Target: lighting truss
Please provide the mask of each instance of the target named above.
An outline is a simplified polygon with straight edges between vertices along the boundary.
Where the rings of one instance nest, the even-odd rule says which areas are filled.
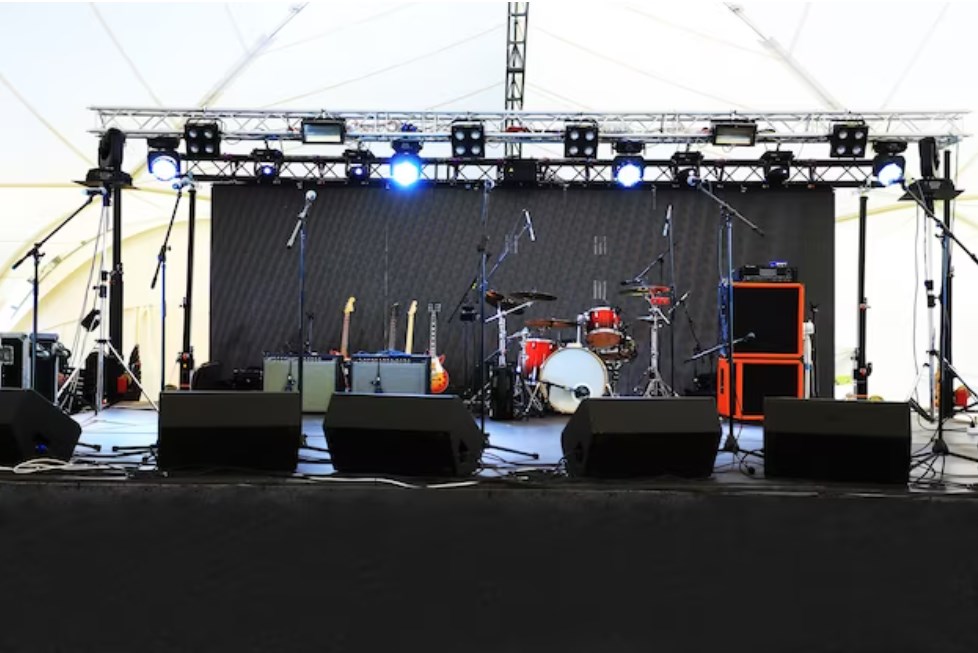
[[[225,139],[302,141],[302,120],[315,119],[344,120],[347,127],[346,140],[358,142],[388,142],[402,136],[400,125],[410,123],[418,128],[411,136],[421,141],[449,142],[452,121],[481,121],[485,125],[487,143],[562,143],[566,122],[592,121],[597,124],[600,142],[613,142],[624,138],[650,144],[708,144],[712,138],[709,127],[713,123],[735,120],[756,122],[758,144],[777,144],[827,142],[834,123],[861,121],[868,127],[871,140],[914,142],[932,136],[940,148],[950,146],[968,135],[961,130],[967,111],[868,112],[781,112],[557,113],[512,111],[459,113],[422,111],[327,111],[105,107],[92,107],[96,120],[95,133],[100,134],[113,127],[120,129],[130,138],[148,138],[162,136],[184,136],[173,127],[189,120],[219,121],[222,126],[222,135]]]
[[[793,160],[785,185],[789,187],[864,187],[872,173],[872,159],[857,160],[819,159],[817,160]],[[499,183],[504,179],[502,172],[506,159],[474,159],[462,161],[448,158],[422,158],[421,181],[441,183],[474,183],[490,180]],[[614,185],[613,161],[560,160],[539,159],[537,163],[539,183],[547,185]],[[342,157],[286,156],[281,165],[279,178],[285,180],[311,181],[318,183],[347,183],[346,159]],[[766,185],[764,162],[759,160],[706,160],[700,163],[699,176],[706,183],[762,187]],[[189,170],[199,182],[237,181],[246,182],[255,181],[253,159],[246,155],[226,155],[219,160],[196,160],[187,163]],[[662,186],[675,186],[674,163],[670,160],[645,160],[645,182]],[[377,157],[369,160],[370,179],[375,183],[383,183],[390,178],[390,158]]]

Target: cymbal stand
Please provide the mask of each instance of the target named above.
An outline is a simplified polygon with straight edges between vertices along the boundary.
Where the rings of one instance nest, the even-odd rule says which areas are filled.
[[[659,369],[659,330],[662,325],[670,326],[670,322],[660,309],[658,305],[652,304],[650,299],[650,344],[650,363],[647,371],[648,381],[642,395],[644,397],[676,396],[674,392],[664,380]]]

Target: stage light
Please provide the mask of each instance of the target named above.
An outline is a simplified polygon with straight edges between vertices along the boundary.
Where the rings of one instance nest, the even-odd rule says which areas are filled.
[[[564,148],[565,158],[596,158],[598,149],[599,135],[597,123],[590,121],[584,122],[566,123],[564,133]]]
[[[907,143],[891,141],[879,141],[874,144],[874,151],[877,153],[873,160],[873,175],[881,186],[888,186],[902,182],[904,178],[906,165],[905,158],[899,155],[907,148]]]
[[[711,129],[712,143],[718,146],[752,146],[755,144],[757,129],[756,123],[748,121],[726,121],[712,123]]]
[[[673,154],[671,158],[673,175],[676,183],[687,186],[695,186],[699,184],[701,180],[699,168],[703,161],[703,154],[699,152],[689,151],[681,151]]]
[[[937,145],[935,137],[925,137],[918,142],[921,177],[925,179],[932,179],[936,177],[940,163]]]
[[[452,151],[452,156],[458,158],[479,158],[485,156],[485,132],[483,122],[472,122],[458,121],[452,123],[450,127],[450,135]]]
[[[614,159],[612,167],[614,179],[620,185],[626,188],[632,187],[642,181],[644,174],[644,161],[641,157],[627,156],[619,156]]]
[[[147,155],[147,164],[149,172],[159,181],[170,181],[181,173],[181,159],[177,149],[179,145],[179,139],[171,137],[157,137],[146,140],[150,150]]]
[[[254,174],[259,182],[266,181],[272,181],[278,178],[280,174],[284,160],[284,154],[281,150],[265,149],[254,149],[251,156],[254,160]]]
[[[116,128],[111,128],[102,134],[99,142],[98,157],[98,162],[99,168],[105,170],[120,171],[122,167],[126,137],[122,131]]]
[[[304,119],[301,124],[302,139],[304,143],[311,144],[342,144],[345,140],[345,121],[341,120],[323,119]]]
[[[398,186],[405,188],[409,187],[416,183],[421,177],[421,162],[418,156],[409,152],[401,152],[392,157],[391,162],[391,174],[392,178]]]
[[[359,182],[367,181],[370,177],[371,171],[371,163],[374,158],[373,154],[368,150],[346,150],[344,153],[344,158],[346,162],[346,176],[350,181]]]
[[[221,132],[220,125],[215,122],[188,122],[184,129],[184,137],[186,145],[186,151],[189,158],[198,159],[216,158],[220,156],[221,150]]]
[[[852,122],[834,124],[829,138],[830,146],[830,156],[834,158],[856,158],[865,156],[869,130],[864,123]]]
[[[790,179],[790,168],[794,158],[794,153],[789,151],[772,150],[763,153],[760,158],[763,165],[763,170],[766,183],[772,186],[783,185]]]

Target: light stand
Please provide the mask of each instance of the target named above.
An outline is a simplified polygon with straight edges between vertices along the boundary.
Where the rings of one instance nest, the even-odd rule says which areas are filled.
[[[30,341],[30,389],[36,389],[36,370],[39,298],[39,274],[40,260],[44,255],[41,249],[47,242],[74,218],[92,203],[95,197],[105,192],[103,188],[90,188],[85,190],[87,197],[83,204],[74,211],[42,239],[38,242],[13,265],[11,269],[15,270],[29,257],[33,257],[33,263],[34,273],[32,281],[32,295],[33,299],[32,320],[32,331]]]
[[[291,250],[298,236],[300,242],[299,255],[299,308],[298,312],[299,330],[299,343],[297,381],[297,386],[301,405],[303,390],[303,379],[304,359],[307,351],[306,338],[305,305],[305,279],[306,275],[305,264],[305,255],[307,235],[307,218],[308,212],[317,195],[315,191],[311,190],[305,194],[305,205],[298,215],[295,225],[286,247]]]
[[[736,404],[736,372],[733,359],[733,348],[736,343],[734,333],[733,243],[733,218],[737,218],[759,236],[765,237],[764,232],[756,225],[727,203],[718,197],[708,188],[706,182],[701,182],[696,185],[697,189],[716,203],[719,207],[722,226],[720,233],[720,240],[722,244],[725,236],[726,262],[726,279],[721,279],[721,284],[725,284],[726,295],[725,330],[725,344],[728,369],[728,434],[721,451],[737,454],[742,451],[734,434],[733,424]],[[723,246],[718,248],[719,267],[722,268]]]
[[[151,289],[155,289],[158,280],[161,280],[161,325],[160,392],[164,393],[166,385],[166,318],[167,314],[166,305],[166,281],[167,253],[169,249],[169,242],[176,215],[183,193],[181,183],[174,184],[177,193],[172,212],[162,245],[158,254],[158,263],[151,284]]]
[[[866,239],[868,197],[865,190],[862,190],[859,199],[858,273],[858,313],[857,346],[853,356],[854,364],[854,369],[853,373],[856,399],[868,399],[868,377],[872,371],[872,364],[866,362],[866,341],[868,301],[865,295]]]
[[[951,363],[951,346],[950,329],[952,314],[950,308],[950,281],[952,277],[951,259],[952,241],[978,266],[978,258],[950,229],[951,200],[962,192],[955,189],[951,180],[947,178],[942,180],[926,180],[905,186],[906,194],[900,198],[913,200],[937,226],[940,231],[942,258],[941,314],[938,359],[940,367],[940,403],[937,418],[938,424],[931,452],[923,455],[921,460],[915,462],[912,469],[942,456],[947,456],[978,463],[978,458],[951,452],[944,438],[944,423],[954,415],[952,379],[958,378],[971,395],[975,391],[964,382]],[[932,205],[934,199],[943,199],[945,217],[943,221],[935,215]],[[949,157],[946,152],[945,162],[949,165]]]

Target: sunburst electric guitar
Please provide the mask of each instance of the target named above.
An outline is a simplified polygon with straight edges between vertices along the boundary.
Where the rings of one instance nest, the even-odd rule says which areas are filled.
[[[417,300],[413,300],[407,313],[407,323],[405,345],[404,350],[406,354],[412,354],[413,351],[415,320],[415,315],[417,311]]]
[[[449,384],[449,375],[443,366],[445,355],[437,355],[437,315],[441,309],[441,303],[429,303],[428,307],[428,311],[430,315],[430,329],[429,354],[431,358],[431,374],[430,389],[433,394],[440,394],[445,392]]]

